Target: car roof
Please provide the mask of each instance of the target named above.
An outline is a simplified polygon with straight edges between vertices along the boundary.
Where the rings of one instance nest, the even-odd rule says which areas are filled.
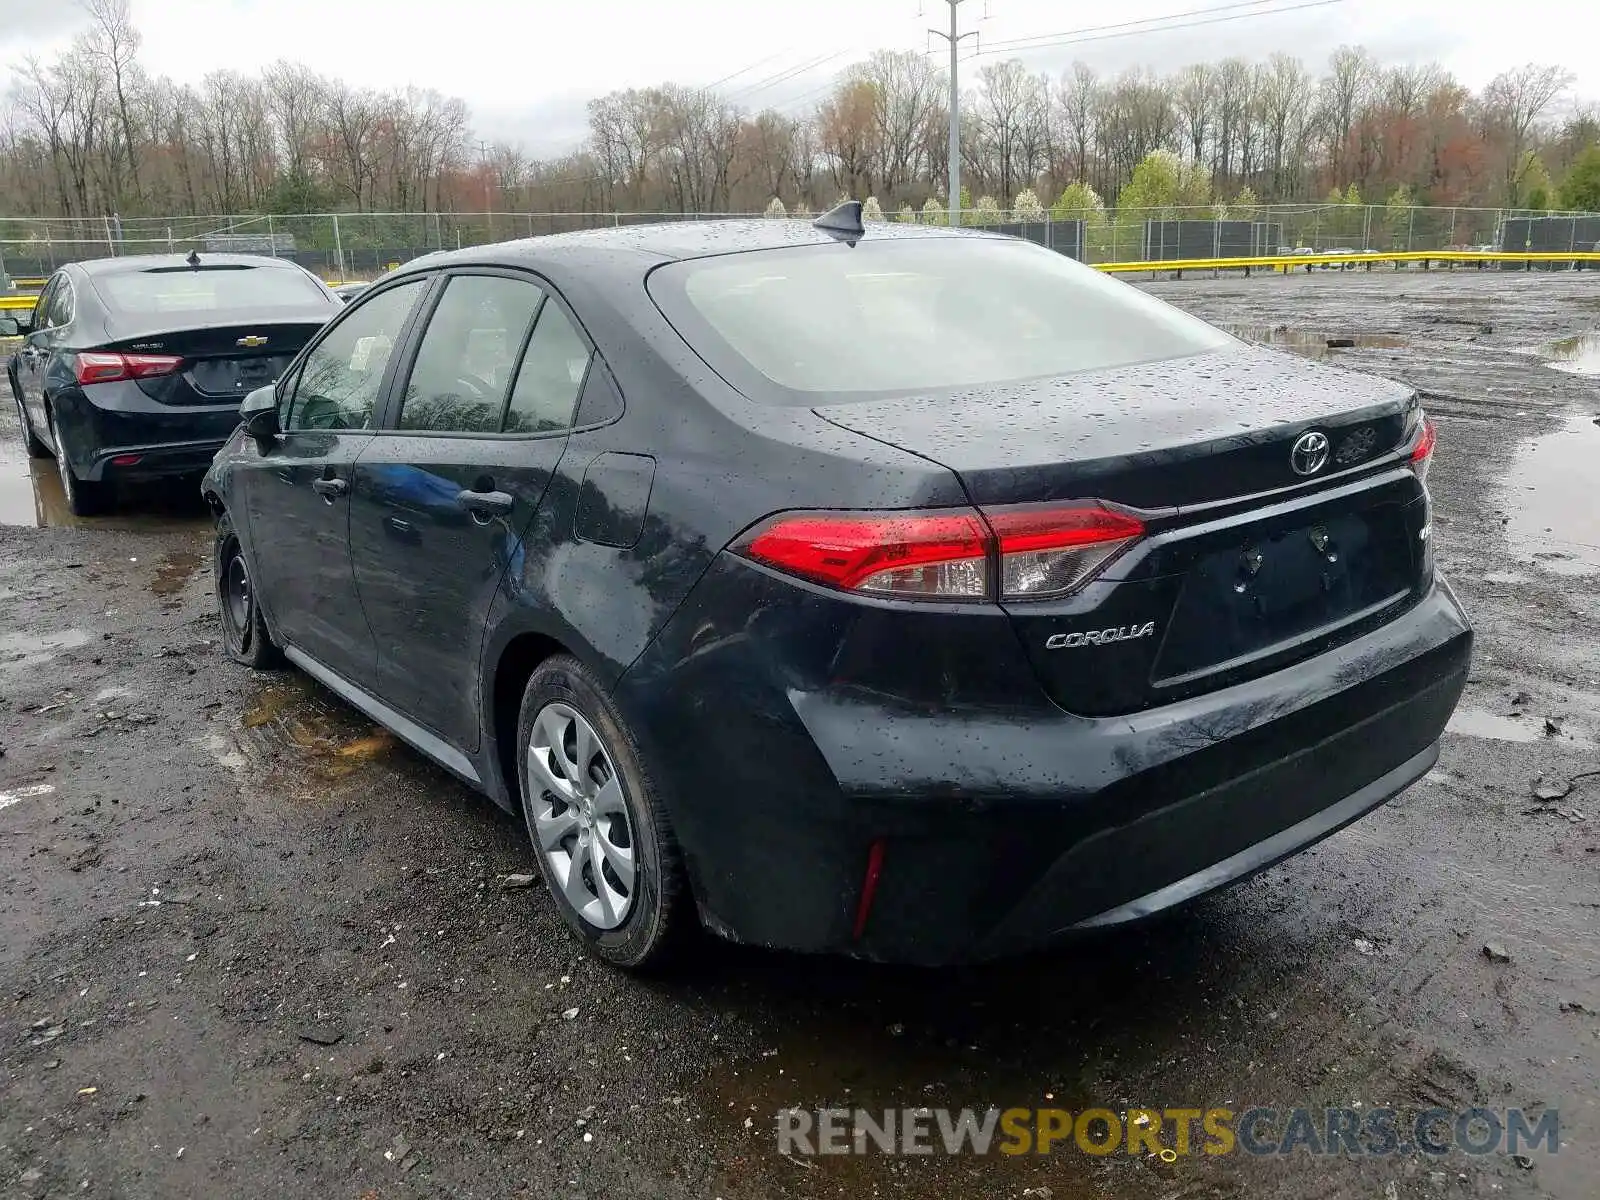
[[[187,254],[172,253],[167,254],[135,255],[77,261],[71,265],[85,275],[102,276],[157,269],[179,269],[191,266]],[[272,267],[304,271],[304,269],[291,260],[262,255],[230,253],[208,253],[196,252],[200,267]]]
[[[584,230],[426,254],[408,262],[398,271],[429,270],[456,264],[535,265],[544,261],[618,260],[643,258],[665,262],[760,250],[836,243],[836,239],[804,220],[755,218],[751,219],[690,219]],[[867,224],[863,240],[910,240],[957,237],[995,238],[1005,236],[985,231],[884,222]]]

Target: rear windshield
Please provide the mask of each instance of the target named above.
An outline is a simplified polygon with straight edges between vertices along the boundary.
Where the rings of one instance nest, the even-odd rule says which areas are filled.
[[[298,269],[275,267],[203,267],[199,269],[149,270],[101,275],[94,279],[94,286],[113,309],[143,312],[200,312],[238,308],[305,307],[316,302],[333,303],[315,281]]]
[[[817,393],[886,394],[961,388],[1101,369],[1200,353],[1232,342],[1228,335],[1133,287],[1052,251],[1018,239],[959,237],[873,241],[871,233],[853,248],[839,243],[760,251],[667,264],[650,275],[650,291],[672,324],[716,370],[747,395],[800,404],[817,403]]]

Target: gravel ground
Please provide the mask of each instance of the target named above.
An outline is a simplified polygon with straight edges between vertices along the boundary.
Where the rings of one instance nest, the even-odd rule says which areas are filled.
[[[1303,856],[1167,919],[1049,956],[961,971],[903,971],[711,946],[674,978],[634,981],[583,957],[539,890],[502,891],[502,876],[533,869],[519,826],[294,672],[250,673],[223,660],[210,598],[209,527],[187,491],[131,496],[128,515],[80,524],[66,520],[48,459],[27,471],[11,406],[0,407],[0,522],[0,581],[0,1183],[18,1195],[150,1197],[1003,1196],[1133,1198],[1599,1195],[1600,775],[1547,804],[1530,795],[1532,780],[1600,768],[1600,505],[1594,501],[1600,382],[1577,369],[1593,343],[1553,341],[1600,328],[1600,275],[1363,272],[1153,283],[1151,289],[1210,320],[1424,388],[1442,435],[1433,474],[1439,559],[1478,625],[1478,662],[1437,769],[1401,798]],[[1050,1156],[781,1158],[773,1118],[780,1106],[1343,1106],[1559,1106],[1563,1141],[1558,1155],[1408,1158]]]

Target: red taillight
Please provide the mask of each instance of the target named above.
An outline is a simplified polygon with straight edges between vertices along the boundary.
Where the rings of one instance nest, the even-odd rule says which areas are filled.
[[[1420,432],[1410,455],[1411,467],[1419,477],[1425,480],[1436,443],[1436,430],[1433,422],[1425,416],[1421,420]]]
[[[988,596],[988,536],[977,514],[968,509],[921,512],[833,512],[781,515],[767,522],[742,544],[742,552],[753,559],[806,578],[847,590],[912,597],[981,600]]]
[[[1067,595],[1089,580],[1145,531],[1144,522],[1132,515],[1097,504],[1068,506],[1047,505],[985,510],[985,515],[997,538],[1001,567],[1000,588],[1003,599]]]
[[[781,514],[765,521],[735,547],[745,557],[811,580],[846,590],[912,599],[969,600],[1020,599],[1062,596],[1082,586],[1145,531],[1141,519],[1098,503],[988,508],[981,514],[969,509],[886,512],[822,512]],[[992,580],[998,562],[998,588]]]
[[[142,354],[125,354],[106,352],[81,352],[76,355],[75,373],[78,384],[91,384],[161,376],[175,373],[182,367],[183,359],[177,356]]]

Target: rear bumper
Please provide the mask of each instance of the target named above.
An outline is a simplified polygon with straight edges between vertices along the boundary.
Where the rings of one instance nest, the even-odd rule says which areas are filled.
[[[1090,928],[1139,919],[1250,875],[1336,831],[1402,790],[1428,770],[1468,673],[1472,636],[1464,615],[1442,580],[1417,605],[1377,630],[1283,670],[1160,708],[1116,718],[1083,718],[1043,705],[909,710],[881,697],[840,688],[804,688],[792,669],[778,697],[760,682],[761,662],[772,650],[755,633],[691,653],[670,670],[646,656],[624,679],[618,698],[638,712],[652,736],[674,739],[680,753],[657,755],[692,881],[708,925],[731,940],[931,965],[1022,952]],[[855,929],[873,843],[883,845],[876,892],[858,938]],[[704,629],[705,612],[678,615]],[[683,745],[705,748],[684,764]]]
[[[131,381],[62,390],[51,401],[69,462],[80,480],[145,479],[203,473],[240,421],[237,403],[199,406],[165,406],[150,398]],[[114,464],[112,459],[137,455],[138,462],[127,465]]]

